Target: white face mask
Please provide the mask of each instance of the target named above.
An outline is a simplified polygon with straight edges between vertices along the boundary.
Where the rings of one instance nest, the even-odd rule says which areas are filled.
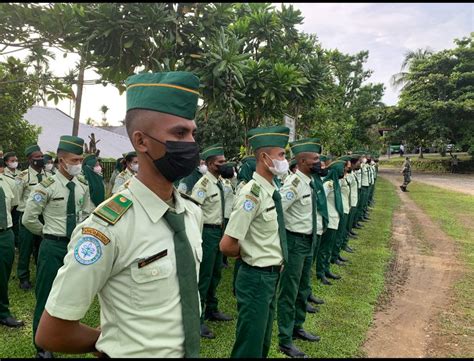
[[[237,174],[238,173],[234,172],[234,178],[237,178]]]
[[[365,164],[367,163],[367,158],[364,157],[362,160],[362,163]]]
[[[10,162],[12,163],[7,163],[7,166],[12,169],[16,169],[18,166],[18,162]]]
[[[375,165],[375,161],[372,160],[370,164],[373,165]]]
[[[82,164],[72,165],[65,163],[66,164],[66,168],[65,169],[69,175],[74,176],[76,176],[80,174],[82,169]]]
[[[284,160],[272,159],[273,165],[273,167],[269,167],[270,172],[275,175],[278,176],[282,176],[286,174],[288,172],[289,168],[289,163],[285,158]]]
[[[97,167],[96,165],[93,169],[93,170],[95,173],[100,175],[101,173],[102,175],[102,168],[99,164]]]
[[[53,164],[51,163],[47,163],[49,164],[45,164],[45,170],[47,171],[51,171],[53,168]]]
[[[139,168],[139,164],[137,163],[132,163],[130,167],[133,172],[137,173]]]
[[[207,173],[208,169],[206,165],[204,163],[202,166],[201,164],[198,168],[198,170],[202,175],[203,173],[203,175]]]

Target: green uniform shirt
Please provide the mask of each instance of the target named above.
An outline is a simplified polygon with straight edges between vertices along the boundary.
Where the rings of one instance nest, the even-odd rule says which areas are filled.
[[[361,178],[362,186],[368,186],[370,185],[369,180],[369,165],[367,164],[361,164]]]
[[[234,206],[225,233],[230,236],[239,240],[241,258],[246,263],[252,266],[264,267],[268,266],[281,265],[283,262],[283,257],[280,242],[276,208],[272,196],[277,187],[271,183],[254,171],[253,179],[242,188],[234,203]]]
[[[344,214],[349,214],[350,210],[350,187],[347,180],[346,179],[347,176],[339,180],[341,189],[341,193],[343,206],[343,210]]]
[[[19,204],[17,210],[20,212],[24,212],[27,201],[34,186],[35,186],[39,183],[37,175],[40,174],[31,167],[21,172],[16,179],[18,194]],[[44,180],[47,176],[44,170],[40,170]]]
[[[12,203],[15,197],[15,196],[9,185],[6,180],[6,178],[4,174],[0,174],[0,185],[2,188],[5,194],[5,198],[7,217],[7,228],[8,228],[12,227],[13,223],[12,222],[11,210],[13,206]]]
[[[233,184],[231,179],[221,179],[223,185],[224,195],[225,210],[224,213],[224,218],[228,219],[229,218],[232,211],[233,203],[235,195],[234,188]]]
[[[285,182],[280,191],[282,202],[282,207],[284,212],[285,226],[287,230],[294,232],[310,235],[313,233],[312,214],[313,210],[311,194],[312,196],[312,190],[310,186],[311,179],[299,170],[297,172],[287,177]]]
[[[163,217],[169,206],[134,176],[127,188],[117,194],[133,202],[131,206],[116,223],[112,225],[93,214],[77,227],[72,235],[67,254],[54,282],[45,308],[52,316],[67,320],[79,320],[83,318],[98,293],[101,310],[100,316],[101,334],[95,347],[111,357],[156,358],[184,358],[184,331],[173,237],[174,233]],[[202,229],[202,213],[198,206],[180,196],[178,190],[173,190],[176,213],[185,213],[186,233],[192,248],[196,265],[196,274],[199,275],[199,266],[202,259],[201,237]],[[153,260],[140,268],[138,262],[148,258]],[[92,246],[92,251],[86,254],[86,245]],[[98,208],[110,201],[108,198]]]
[[[127,181],[133,177],[134,177],[134,173],[127,168],[121,172],[116,176],[113,188],[112,187],[112,192],[113,194],[119,192],[121,189],[121,185],[122,187],[125,183]]]
[[[191,193],[191,197],[197,201],[201,206],[203,214],[203,218],[204,224],[219,225],[223,224],[223,219],[221,199],[221,192],[217,184],[219,181],[212,173],[208,171],[207,173],[196,182]]]
[[[353,172],[348,174],[346,178],[349,184],[350,190],[350,207],[356,207],[358,202],[358,185],[356,177],[353,170]]]
[[[8,184],[14,196],[14,198],[12,201],[12,207],[18,206],[19,204],[18,185],[16,179],[20,172],[16,170],[13,172],[7,167],[6,167],[3,174],[4,178],[4,179]]]
[[[37,235],[50,234],[57,236],[66,236],[67,203],[69,194],[69,190],[66,185],[70,181],[59,172],[58,173],[35,186],[32,191],[26,205],[22,220],[22,224],[32,233]],[[74,177],[71,181],[76,184],[74,191],[75,198],[76,224],[78,224],[92,212],[93,208],[89,193],[89,188],[85,179],[83,178]],[[38,218],[42,213],[44,220],[44,225],[40,222]]]
[[[323,184],[326,196],[327,202],[328,215],[329,217],[328,228],[337,230],[340,218],[339,214],[336,209],[335,202],[335,198],[333,181],[329,180]]]

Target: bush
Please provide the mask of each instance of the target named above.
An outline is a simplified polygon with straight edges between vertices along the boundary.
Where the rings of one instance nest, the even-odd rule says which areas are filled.
[[[444,159],[432,159],[426,158],[422,159],[416,158],[411,158],[412,171],[428,172],[441,173],[445,173],[450,172],[450,164],[451,166],[450,158]],[[463,173],[474,173],[474,159],[460,159],[458,165],[458,172]],[[402,168],[405,158],[386,160],[380,160],[379,164],[381,167]]]

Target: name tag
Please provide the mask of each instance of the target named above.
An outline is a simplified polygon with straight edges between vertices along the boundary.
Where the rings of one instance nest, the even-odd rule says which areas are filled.
[[[51,199],[54,201],[59,200],[64,200],[64,197],[60,197],[59,198],[55,198]]]
[[[266,212],[268,212],[276,208],[276,206],[273,206],[268,208],[267,207]]]
[[[144,259],[139,260],[138,263],[138,268],[141,268],[145,266],[166,256],[167,256],[167,249],[164,250],[154,255]]]
[[[305,195],[301,198],[306,198],[311,196],[311,194],[306,194],[308,195]]]

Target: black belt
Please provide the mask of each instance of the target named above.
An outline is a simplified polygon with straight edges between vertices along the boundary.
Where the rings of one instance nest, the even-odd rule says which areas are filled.
[[[244,265],[250,268],[252,268],[263,271],[273,273],[278,273],[280,272],[282,267],[281,265],[271,266],[264,267],[252,266],[242,261],[242,265]]]
[[[59,236],[48,234],[43,234],[43,238],[46,239],[52,240],[59,241],[69,242],[71,238],[63,236]]]
[[[218,225],[208,224],[204,224],[204,227],[216,229],[222,229],[222,224]]]
[[[298,237],[306,239],[308,239],[312,240],[312,234],[309,235],[295,232],[289,231],[287,228],[286,230],[287,232],[292,235]]]
[[[11,227],[4,229],[0,229],[0,233],[3,233],[11,230],[13,228]]]

